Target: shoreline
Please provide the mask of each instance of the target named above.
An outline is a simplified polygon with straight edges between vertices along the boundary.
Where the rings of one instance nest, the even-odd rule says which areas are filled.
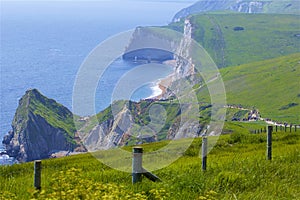
[[[167,65],[173,68],[173,72],[166,76],[166,77],[159,79],[152,84],[155,85],[151,87],[152,93],[149,97],[145,98],[146,99],[152,99],[157,100],[164,99],[164,96],[167,92],[169,87],[171,86],[173,78],[175,74],[176,64],[176,60],[168,60],[161,63]]]

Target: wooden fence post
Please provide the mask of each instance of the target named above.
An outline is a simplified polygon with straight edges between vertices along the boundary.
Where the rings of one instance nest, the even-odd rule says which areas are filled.
[[[202,139],[202,171],[206,171],[207,165],[207,136],[203,136]]]
[[[143,175],[150,180],[154,182],[162,182],[162,180],[160,178],[153,174],[149,172],[145,169],[143,167]]]
[[[133,154],[132,171],[132,184],[137,183],[142,181],[143,168],[142,167],[142,160],[143,148],[141,147],[134,147],[133,150]]]
[[[297,125],[295,125],[295,132],[297,132]]]
[[[38,190],[42,189],[41,188],[41,160],[37,160],[35,161],[34,162],[34,187]]]
[[[287,125],[285,123],[284,128],[285,133],[287,129]]]
[[[278,126],[276,124],[275,130],[276,128],[276,133],[278,130]]]
[[[292,124],[290,124],[290,134],[292,131]]]
[[[267,160],[271,160],[272,158],[272,136],[273,126],[268,126],[267,137]]]

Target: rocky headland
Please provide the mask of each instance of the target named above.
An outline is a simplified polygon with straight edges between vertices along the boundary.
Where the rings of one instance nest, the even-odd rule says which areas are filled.
[[[10,157],[15,157],[18,161],[23,162],[32,161],[32,160],[49,158],[53,153],[61,151],[85,151],[85,149],[78,138],[76,138],[76,130],[73,121],[73,114],[65,107],[55,101],[44,96],[36,89],[27,90],[25,94],[19,101],[19,105],[16,111],[12,124],[12,130],[4,138],[2,143],[5,145],[7,153]]]

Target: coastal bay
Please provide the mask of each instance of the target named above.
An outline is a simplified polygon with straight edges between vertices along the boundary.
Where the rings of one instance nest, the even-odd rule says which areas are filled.
[[[84,59],[94,47],[110,36],[129,29],[133,29],[138,26],[159,25],[164,25],[170,22],[174,14],[179,10],[192,3],[191,1],[178,1],[166,2],[145,0],[141,1],[128,0],[117,3],[113,1],[95,2],[89,4],[77,2],[59,2],[55,3],[51,2],[3,2],[1,8],[1,94],[1,110],[0,139],[10,130],[11,122],[18,104],[18,100],[28,88],[37,88],[45,94],[71,109],[73,84],[76,77],[77,71]],[[98,111],[105,108],[110,102],[98,104]],[[151,85],[150,92],[152,87],[156,95],[158,92],[158,88]],[[103,89],[111,84],[107,81],[107,86],[103,85]],[[129,5],[124,8],[123,4]]]

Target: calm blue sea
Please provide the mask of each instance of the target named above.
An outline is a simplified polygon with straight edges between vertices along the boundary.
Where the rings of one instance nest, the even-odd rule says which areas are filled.
[[[181,9],[189,5],[194,1],[176,0],[166,0],[162,1],[156,0],[96,0],[84,2],[74,1],[1,1],[1,41],[0,64],[1,68],[0,87],[0,106],[1,110],[0,129],[0,140],[11,128],[10,126],[20,97],[30,88],[36,88],[48,97],[52,98],[71,109],[72,99],[72,92],[76,74],[81,64],[90,51],[102,41],[113,35],[139,26],[154,25],[164,25],[170,22],[174,14]],[[101,88],[97,94],[97,110],[100,111],[110,103],[110,99],[106,98],[110,92],[113,85],[121,75],[135,66],[119,59],[110,67],[111,73],[108,79],[101,83]],[[137,100],[153,95],[153,85],[149,84],[139,89],[132,97]],[[166,75],[171,72],[169,68],[163,68],[161,74]]]

